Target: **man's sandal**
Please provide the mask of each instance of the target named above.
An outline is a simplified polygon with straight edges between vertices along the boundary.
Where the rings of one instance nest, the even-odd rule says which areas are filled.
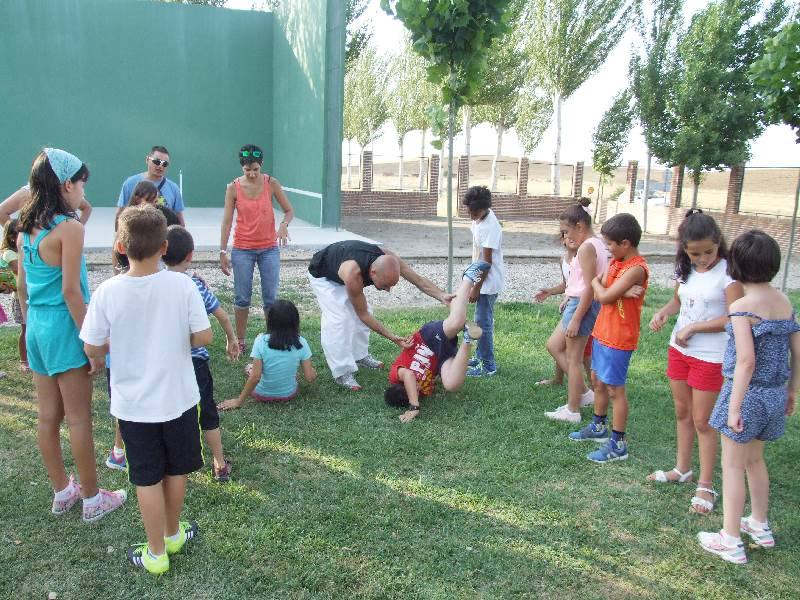
[[[702,486],[698,486],[695,492],[704,492],[709,494],[713,497],[711,501],[696,495],[691,498],[690,510],[696,514],[708,514],[712,512],[719,494],[714,490],[708,487]]]
[[[658,470],[651,474],[647,479],[658,483],[685,483],[690,482],[694,472],[691,469],[684,473],[681,473],[677,468],[673,468],[671,471],[665,472],[662,470]],[[671,479],[667,477],[667,473],[675,473],[679,477],[676,479]]]

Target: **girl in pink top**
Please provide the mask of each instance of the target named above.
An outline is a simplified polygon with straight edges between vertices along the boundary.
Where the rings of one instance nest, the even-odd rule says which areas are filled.
[[[556,362],[568,376],[568,402],[553,411],[544,413],[548,418],[575,423],[581,420],[580,407],[594,403],[593,392],[585,385],[583,367],[583,355],[587,340],[592,331],[599,309],[599,303],[595,301],[591,283],[592,279],[603,274],[608,264],[608,252],[604,242],[594,235],[590,216],[581,204],[573,204],[560,215],[560,228],[569,246],[577,247],[577,252],[571,263],[565,291],[567,298],[560,326],[563,336],[551,336],[546,346]]]
[[[261,171],[263,160],[263,151],[258,146],[247,144],[239,150],[239,160],[244,174],[227,186],[221,232],[220,257],[220,267],[224,274],[234,276],[234,306],[236,330],[241,354],[246,351],[246,330],[251,300],[254,269],[258,265],[261,282],[261,291],[265,318],[276,297],[279,282],[280,255],[278,246],[284,246],[288,240],[288,225],[294,216],[294,211],[279,182]],[[276,232],[275,213],[271,202],[274,195],[284,213]],[[236,225],[230,259],[227,250],[234,213],[236,211]]]

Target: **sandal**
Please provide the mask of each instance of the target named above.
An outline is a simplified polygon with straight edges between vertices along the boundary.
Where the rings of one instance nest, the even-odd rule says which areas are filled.
[[[690,482],[694,472],[691,469],[684,473],[681,473],[677,468],[673,468],[669,473],[674,473],[679,477],[676,479],[670,479],[667,477],[667,473],[662,470],[658,470],[648,476],[647,480],[659,483],[685,483]]]
[[[712,500],[707,500],[696,495],[691,498],[690,511],[696,514],[708,514],[712,512],[719,494],[711,488],[700,485],[696,488],[696,492],[704,492],[709,494],[712,496]]]

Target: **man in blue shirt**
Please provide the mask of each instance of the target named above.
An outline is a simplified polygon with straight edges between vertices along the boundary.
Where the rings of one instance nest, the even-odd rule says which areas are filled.
[[[166,177],[166,172],[169,165],[169,152],[164,146],[154,146],[146,157],[146,172],[137,174],[130,177],[123,183],[118,202],[115,220],[123,209],[129,202],[136,184],[145,179],[152,182],[159,189],[158,204],[165,205],[176,213],[180,221],[181,225],[185,226],[183,213],[184,207],[183,199],[178,185]]]

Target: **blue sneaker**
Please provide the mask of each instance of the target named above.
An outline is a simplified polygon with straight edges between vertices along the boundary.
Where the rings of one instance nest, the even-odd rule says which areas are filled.
[[[578,431],[569,434],[569,439],[573,441],[588,441],[603,442],[609,440],[608,429],[606,425],[592,422],[587,425]]]
[[[482,335],[482,329],[475,323],[469,322],[465,324],[463,331],[463,343],[473,343],[480,339]],[[472,358],[467,365],[476,367],[479,362],[478,358]],[[470,364],[475,360],[475,364]]]
[[[111,469],[120,470],[127,470],[127,463],[125,453],[119,458],[116,457],[113,448],[109,453],[109,454],[105,462],[106,466]]]
[[[468,361],[467,366],[468,368],[472,368],[476,367],[480,365],[480,361],[478,358],[474,357]]]
[[[626,441],[615,442],[611,438],[601,447],[586,456],[591,461],[599,464],[628,459],[629,455]]]
[[[497,372],[497,367],[487,368],[485,364],[482,363],[478,365],[467,370],[466,375],[470,377],[483,377],[494,376]]]
[[[491,268],[490,264],[482,260],[478,260],[469,265],[462,275],[462,277],[466,277],[474,283],[479,283],[483,278],[486,272]]]

